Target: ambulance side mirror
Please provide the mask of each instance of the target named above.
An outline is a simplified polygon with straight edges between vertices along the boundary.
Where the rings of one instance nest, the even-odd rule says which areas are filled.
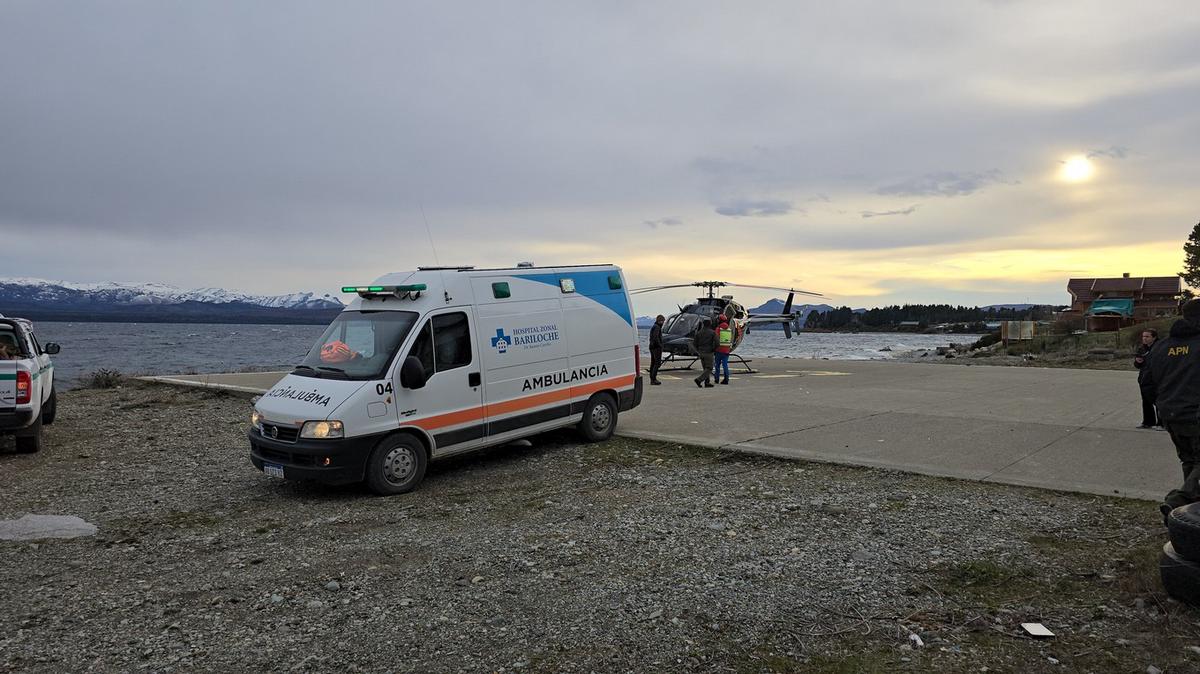
[[[400,383],[403,388],[412,389],[419,389],[424,387],[427,381],[428,377],[420,360],[414,356],[408,356],[402,364],[400,372]]]
[[[45,354],[51,355],[55,355],[59,353],[61,349],[60,345],[56,343],[46,343],[43,350]]]

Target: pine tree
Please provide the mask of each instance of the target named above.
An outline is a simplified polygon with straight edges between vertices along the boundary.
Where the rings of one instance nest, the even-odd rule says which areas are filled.
[[[1195,288],[1200,288],[1200,223],[1196,223],[1183,248],[1185,253],[1184,270],[1178,274],[1184,281],[1186,285]]]

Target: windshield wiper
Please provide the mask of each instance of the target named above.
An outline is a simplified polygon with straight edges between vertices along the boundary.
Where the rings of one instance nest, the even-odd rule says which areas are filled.
[[[298,374],[302,376],[308,376],[317,378],[321,378],[321,373],[317,371],[317,369],[307,365],[302,364],[294,367],[292,374]]]
[[[317,369],[339,375],[343,378],[349,378],[349,375],[343,369],[334,367],[324,366],[318,366]]]

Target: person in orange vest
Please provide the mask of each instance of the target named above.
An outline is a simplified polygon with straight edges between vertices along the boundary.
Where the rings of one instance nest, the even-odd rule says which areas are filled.
[[[718,316],[718,326],[715,331],[717,345],[715,351],[713,369],[713,379],[721,384],[729,385],[729,357],[732,350],[733,340],[733,332],[725,315]],[[718,372],[723,369],[724,375],[723,379],[720,378]]]

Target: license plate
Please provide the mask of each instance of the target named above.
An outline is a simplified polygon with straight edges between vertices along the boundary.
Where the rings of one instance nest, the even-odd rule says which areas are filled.
[[[284,468],[280,465],[268,463],[264,463],[263,466],[264,473],[270,476],[280,478],[284,478]]]

